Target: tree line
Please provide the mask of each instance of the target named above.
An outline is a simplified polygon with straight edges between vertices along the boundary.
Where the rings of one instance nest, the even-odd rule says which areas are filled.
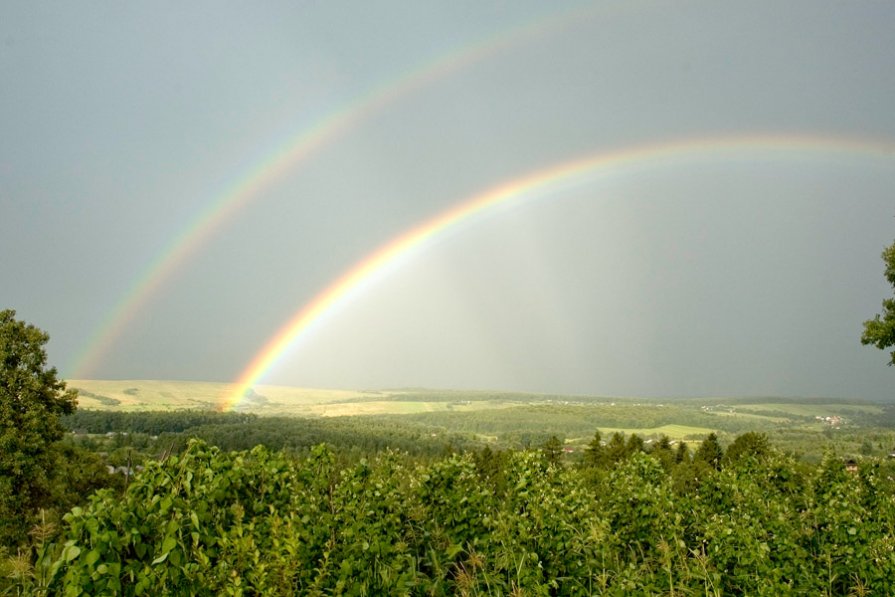
[[[710,437],[693,450],[669,443],[647,449],[633,436],[604,442],[596,436],[584,460],[570,467],[554,443],[538,449],[455,453],[423,462],[401,452],[387,451],[350,463],[340,462],[335,451],[321,444],[298,454],[259,448],[229,453],[194,439],[183,453],[149,463],[124,492],[103,489],[65,516],[58,537],[35,545],[36,563],[16,581],[27,591],[72,595],[125,594],[291,595],[296,594],[514,595],[673,594],[677,595],[884,594],[895,585],[895,488],[893,467],[884,460],[867,460],[851,473],[841,459],[830,455],[818,466],[808,466],[772,449],[761,434],[744,434],[725,449]]]
[[[427,459],[390,449],[348,461],[324,443],[308,448],[223,450],[200,439],[189,440],[180,452],[168,450],[125,481],[106,473],[100,457],[76,444],[60,442],[65,432],[60,418],[74,414],[76,396],[46,363],[46,332],[16,319],[14,310],[0,311],[0,591],[7,594],[380,595],[520,595],[667,594],[674,595],[887,594],[895,582],[895,465],[875,457],[847,464],[830,452],[816,467],[773,449],[764,434],[742,433],[725,450],[712,433],[694,450],[663,438],[649,445],[636,435],[614,434],[606,443],[597,431],[581,459],[572,467],[565,461],[563,441],[550,436],[539,449],[458,451]],[[885,299],[882,315],[866,322],[862,342],[882,349],[895,345],[895,299]],[[240,427],[213,414],[190,414],[178,428],[160,416],[142,435]],[[887,280],[895,286],[895,243],[883,252]],[[86,416],[69,422],[94,428],[103,422]]]

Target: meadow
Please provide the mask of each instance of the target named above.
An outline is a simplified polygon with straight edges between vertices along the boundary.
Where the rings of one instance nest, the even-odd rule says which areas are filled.
[[[55,445],[50,498],[15,534],[17,550],[0,553],[0,594],[107,594],[560,595],[885,594],[895,581],[892,553],[895,411],[891,405],[839,399],[753,397],[656,399],[419,389],[349,391],[258,386],[233,408],[222,409],[233,386],[199,382],[74,380],[68,383],[79,390],[79,409],[61,418],[66,437]]]
[[[817,461],[825,450],[837,446],[843,453],[884,455],[893,449],[895,418],[891,406],[863,401],[831,398],[754,397],[654,398],[539,394],[515,392],[453,390],[414,388],[367,390],[317,389],[261,385],[228,411],[258,417],[257,425],[288,426],[290,419],[317,420],[320,429],[385,429],[403,436],[436,438],[464,445],[488,445],[513,448],[538,446],[552,436],[560,438],[570,451],[583,448],[598,430],[605,438],[614,433],[637,434],[648,442],[663,437],[695,444],[714,432],[724,441],[751,430],[766,433],[778,447]],[[207,412],[220,410],[234,388],[228,383],[140,380],[69,380],[69,386],[79,390],[79,409],[109,413]]]

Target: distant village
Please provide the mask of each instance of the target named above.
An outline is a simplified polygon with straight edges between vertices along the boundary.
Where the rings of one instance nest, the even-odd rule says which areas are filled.
[[[840,429],[844,421],[842,417],[835,415],[833,416],[815,416],[815,420],[822,422],[826,424],[835,429]]]

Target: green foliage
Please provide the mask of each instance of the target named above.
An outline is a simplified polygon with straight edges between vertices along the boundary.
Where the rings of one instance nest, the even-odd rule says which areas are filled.
[[[770,447],[767,435],[762,433],[752,432],[747,432],[737,437],[728,447],[721,460],[726,465],[734,464],[749,459],[761,460],[767,457],[770,452]]]
[[[895,346],[895,298],[885,298],[882,303],[882,315],[878,314],[872,319],[864,322],[864,329],[861,339],[862,344],[875,346],[880,349],[884,349]],[[885,264],[885,279],[895,288],[895,242],[882,251],[882,258]],[[889,365],[895,365],[895,350],[890,355]]]
[[[248,450],[259,444],[271,449],[302,450],[321,443],[325,443],[367,454],[392,448],[415,454],[436,455],[442,453],[448,445],[463,447],[477,447],[481,444],[458,434],[435,433],[385,420],[379,420],[369,417],[337,417],[318,419],[291,417],[263,417],[242,413],[224,413],[212,411],[187,411],[116,412],[81,409],[63,419],[66,428],[79,434],[118,434],[114,439],[122,444],[114,447],[135,447],[135,441],[156,437],[153,446],[144,441],[141,450],[158,454],[170,448],[176,452],[183,450],[190,438],[199,438],[224,450]]]
[[[589,443],[585,451],[584,463],[586,467],[601,468],[606,465],[607,457],[606,451],[602,443],[602,437],[599,431],[595,431],[593,439]]]
[[[84,390],[78,390],[79,397],[84,398],[84,397],[91,398],[95,400],[100,404],[104,406],[118,406],[121,402],[120,400],[95,393]]]
[[[542,453],[549,463],[557,466],[561,465],[564,446],[562,441],[556,435],[552,435],[542,446],[541,449]]]
[[[671,403],[625,400],[614,402],[587,397],[563,400],[541,396],[496,395],[459,392],[450,394],[451,401],[469,396],[468,404],[478,405],[475,412],[447,412],[378,416],[345,416],[308,418],[192,410],[135,412],[122,409],[98,411],[81,409],[63,419],[67,429],[76,432],[78,443],[104,444],[103,451],[114,452],[124,448],[154,457],[168,450],[181,451],[190,437],[197,437],[226,450],[244,450],[260,444],[272,449],[300,450],[323,442],[338,447],[342,454],[349,450],[354,458],[391,448],[428,457],[443,454],[445,450],[477,450],[489,444],[494,449],[539,447],[555,434],[574,452],[563,459],[568,463],[582,459],[589,439],[597,428],[607,442],[616,431],[627,441],[645,441],[647,451],[666,434],[673,440],[701,441],[713,431],[723,443],[731,441],[734,435],[750,431],[767,433],[771,444],[816,463],[830,439],[845,451],[857,455],[863,438],[856,436],[867,428],[895,428],[895,406],[857,402],[845,403],[840,399],[807,399],[755,398],[747,399],[675,400]],[[895,433],[887,432],[886,437],[873,437],[878,455],[884,454],[880,441],[888,448],[895,445]],[[501,402],[499,408],[485,408],[490,399],[518,399],[519,403]],[[436,398],[440,395],[424,391],[406,396],[413,399]],[[836,429],[816,417],[838,416]],[[361,404],[371,398],[367,394],[344,400]],[[112,440],[94,436],[117,432]],[[97,383],[93,391],[106,391],[103,384]],[[389,398],[394,403],[401,403],[401,394]],[[125,391],[133,382],[119,383]],[[119,390],[115,397],[129,396]]]
[[[67,595],[174,593],[235,594],[273,590],[283,593],[290,585],[294,571],[286,563],[286,557],[301,537],[299,516],[307,504],[294,504],[293,480],[297,474],[291,461],[262,449],[222,458],[218,450],[193,441],[186,453],[149,465],[129,486],[122,500],[108,489],[97,493],[86,508],[75,508],[66,516],[67,538],[57,563],[61,571],[57,581]]]
[[[427,429],[439,429],[497,437],[501,443],[516,447],[529,447],[539,445],[553,435],[560,437],[590,436],[595,428],[633,430],[660,427],[673,424],[694,428],[696,433],[706,433],[713,429],[736,433],[754,428],[757,422],[766,426],[768,419],[744,418],[717,415],[704,412],[697,406],[689,404],[666,404],[626,401],[608,402],[596,399],[581,399],[576,404],[565,400],[542,404],[520,403],[508,408],[483,409],[465,412],[440,411],[401,415],[381,415],[367,418],[379,421],[399,422],[405,426],[417,426]]]
[[[621,433],[615,432],[606,447],[606,461],[613,465],[621,461],[629,455],[628,447],[625,443],[624,437]]]
[[[52,462],[51,487],[51,497],[50,502],[55,511],[63,514],[75,506],[84,503],[87,497],[99,489],[109,488],[116,494],[124,490],[125,476],[120,474],[109,474],[106,462],[96,453],[67,442],[58,442],[51,447]]]
[[[761,437],[734,440],[739,456],[720,459],[718,470],[703,458],[684,459],[667,469],[671,446],[659,441],[650,452],[635,450],[607,469],[559,466],[538,450],[450,454],[427,463],[390,451],[339,466],[337,455],[321,445],[294,456],[261,448],[227,453],[196,440],[182,454],[146,465],[121,498],[105,489],[65,517],[64,535],[59,541],[39,542],[37,563],[15,586],[54,594],[377,595],[585,595],[602,594],[747,595],[887,593],[895,586],[893,464],[867,460],[858,473],[847,473],[840,459],[829,455],[817,469],[808,468],[764,445]]]
[[[0,546],[20,544],[26,539],[28,529],[36,522],[38,509],[50,505],[52,491],[51,482],[53,459],[50,446],[65,433],[58,417],[74,411],[77,393],[67,390],[64,382],[58,379],[56,369],[47,366],[47,356],[44,347],[50,336],[34,326],[15,319],[15,310],[2,310],[0,314]]]
[[[701,443],[694,456],[694,460],[702,462],[716,469],[720,468],[721,463],[724,453],[717,438],[716,434],[712,433]]]
[[[670,439],[666,436],[663,435],[653,444],[650,451],[651,455],[659,461],[665,471],[668,472],[672,470],[675,464],[676,457]]]

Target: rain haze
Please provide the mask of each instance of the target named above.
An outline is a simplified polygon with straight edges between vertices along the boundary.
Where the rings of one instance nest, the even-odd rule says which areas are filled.
[[[0,304],[50,333],[49,359],[67,378],[236,381],[296,316],[359,266],[363,271],[283,347],[255,381],[292,386],[357,389],[419,387],[634,396],[823,396],[890,400],[895,371],[885,366],[888,354],[860,345],[861,326],[890,294],[879,253],[895,238],[895,4],[887,2],[812,2],[563,2],[2,3],[0,21]],[[501,200],[439,226],[378,266],[361,267],[383,247],[455,208],[507,188]]]

